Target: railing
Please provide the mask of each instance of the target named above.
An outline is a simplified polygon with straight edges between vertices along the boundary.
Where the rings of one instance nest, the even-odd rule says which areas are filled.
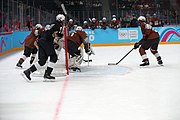
[[[60,10],[50,12],[42,10],[40,5],[38,9],[34,6],[30,6],[27,4],[23,4],[22,2],[18,2],[14,0],[1,0],[0,6],[0,32],[22,31],[28,30],[37,23],[41,23],[43,26],[54,21],[56,15],[63,11],[58,11]],[[67,21],[71,18],[78,22],[81,26],[84,20],[90,21],[89,20],[89,18],[93,18],[94,17],[98,20],[102,20],[102,17],[106,17],[109,22],[112,18],[112,15],[115,14],[117,19],[119,20],[123,18],[131,19],[134,14],[138,16],[141,15],[151,15],[155,12],[159,18],[163,21],[165,25],[179,25],[180,23],[180,19],[177,13],[180,13],[180,11],[173,11],[157,9],[155,10],[126,10],[120,9],[113,11],[103,11],[102,9],[84,10],[78,11],[78,9],[70,9],[69,7],[68,11],[67,9],[68,13]]]
[[[53,21],[55,15],[46,11],[41,10],[41,6],[40,8],[36,8],[32,6],[26,5],[28,4],[23,4],[22,2],[18,2],[14,0],[1,0],[0,7],[0,32],[18,31],[22,31],[30,29],[27,27],[31,27],[31,25],[35,25],[37,23],[45,24]]]

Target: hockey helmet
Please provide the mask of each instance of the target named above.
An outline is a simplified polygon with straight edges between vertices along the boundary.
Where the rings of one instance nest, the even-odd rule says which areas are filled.
[[[69,19],[69,22],[73,22],[73,19]]]
[[[93,18],[92,17],[92,21],[95,21],[97,19]]]
[[[77,26],[76,29],[76,31],[82,31],[82,27],[81,26]]]
[[[113,18],[112,21],[116,21],[116,18]]]
[[[102,20],[105,21],[106,21],[106,17],[103,17]]]
[[[147,21],[145,20],[147,19],[143,16],[141,16],[136,20],[143,22]]]
[[[116,18],[116,15],[112,15],[112,18]]]
[[[82,22],[85,24],[87,24],[87,21]]]
[[[51,26],[49,24],[45,26],[45,31],[52,29],[51,28]]]
[[[42,29],[42,25],[40,24],[36,24],[35,27],[37,29]]]
[[[56,16],[56,20],[59,21],[64,21],[65,20],[65,16],[63,14],[59,14]]]

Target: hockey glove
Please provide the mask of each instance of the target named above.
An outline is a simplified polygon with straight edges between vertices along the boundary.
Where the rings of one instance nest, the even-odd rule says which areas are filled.
[[[134,45],[134,49],[140,48],[139,47],[140,45],[137,41]]]
[[[53,43],[54,47],[54,49],[58,49],[60,47],[59,44],[55,43]]]

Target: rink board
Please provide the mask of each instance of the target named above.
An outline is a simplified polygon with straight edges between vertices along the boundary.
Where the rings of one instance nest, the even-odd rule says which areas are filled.
[[[100,29],[90,30],[92,29],[84,29],[84,30],[87,34],[92,45],[93,46],[120,46],[133,45],[134,43],[139,41],[142,37],[141,29],[139,27],[137,28],[125,28],[113,29],[107,28],[106,30]],[[22,31],[20,32],[16,32],[4,33],[0,34],[0,56],[1,56],[10,52],[23,49],[24,39],[25,41],[26,36],[30,34],[30,31]],[[169,26],[165,27],[157,27],[153,28],[160,34],[160,43],[163,44],[180,44],[180,26]]]

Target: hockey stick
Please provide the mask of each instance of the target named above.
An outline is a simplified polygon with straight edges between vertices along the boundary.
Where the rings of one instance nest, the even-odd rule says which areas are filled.
[[[92,59],[87,60],[83,59],[84,62],[92,62]]]
[[[64,4],[61,4],[61,7],[65,15],[67,15],[67,12],[65,8]]]
[[[116,63],[108,63],[108,65],[116,65],[120,63],[126,56],[134,50],[134,48],[132,48],[127,54]]]

